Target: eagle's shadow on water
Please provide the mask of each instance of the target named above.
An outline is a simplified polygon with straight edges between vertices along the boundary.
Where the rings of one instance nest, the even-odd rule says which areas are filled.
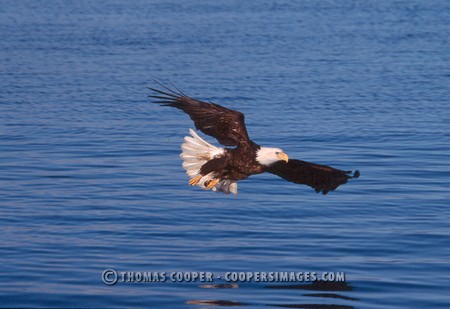
[[[337,282],[317,281],[309,284],[302,284],[288,285],[284,284],[274,285],[267,285],[262,288],[276,290],[295,290],[304,291],[304,293],[299,294],[298,298],[307,297],[317,297],[322,299],[340,299],[346,301],[358,301],[357,298],[350,297],[337,292],[349,292],[353,290],[350,284],[346,282]],[[349,305],[335,304],[331,303],[327,304],[320,302],[316,304],[312,303],[276,303],[256,304],[248,302],[235,301],[231,300],[190,300],[185,303],[191,305],[198,305],[202,308],[228,307],[249,306],[263,306],[287,308],[306,308],[310,309],[321,308],[333,308],[340,309],[355,308]],[[200,285],[199,288],[212,289],[229,289],[239,288],[239,284],[235,283],[231,284],[210,284]]]

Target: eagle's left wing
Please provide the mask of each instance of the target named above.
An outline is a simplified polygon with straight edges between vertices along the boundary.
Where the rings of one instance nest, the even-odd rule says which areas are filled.
[[[354,178],[358,178],[360,174],[359,171],[355,171],[352,176],[351,171],[344,171],[333,168],[329,166],[317,164],[295,159],[290,159],[287,163],[283,161],[279,161],[272,165],[266,168],[266,171],[281,177],[286,180],[292,182],[307,185],[315,189],[316,192],[321,192],[325,194],[336,189],[340,185],[346,183],[348,179]]]
[[[148,96],[157,99],[156,103],[177,108],[187,113],[194,122],[197,129],[202,131],[202,132],[215,138],[223,145],[228,146],[237,146],[250,141],[245,124],[244,116],[241,112],[229,109],[214,103],[204,102],[194,99],[184,94],[180,91],[177,92],[160,84],[166,91],[153,88],[148,88],[157,94]]]

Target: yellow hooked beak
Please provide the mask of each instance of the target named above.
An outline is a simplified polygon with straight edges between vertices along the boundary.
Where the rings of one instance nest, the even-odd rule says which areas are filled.
[[[278,156],[279,159],[285,161],[287,163],[289,159],[288,155],[285,153],[279,153]]]

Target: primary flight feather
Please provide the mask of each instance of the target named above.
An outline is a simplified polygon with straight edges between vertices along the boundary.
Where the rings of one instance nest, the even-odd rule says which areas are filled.
[[[244,179],[254,174],[269,172],[291,182],[307,185],[324,194],[336,189],[340,185],[346,183],[348,179],[359,177],[359,171],[352,172],[339,170],[332,167],[289,158],[280,148],[273,148],[263,147],[250,140],[246,129],[244,115],[240,112],[226,108],[215,103],[199,101],[188,96],[178,90],[173,90],[159,83],[164,90],[153,88],[148,88],[155,93],[149,96],[155,99],[154,103],[177,108],[188,114],[195,124],[196,129],[215,138],[224,146],[232,146],[236,148],[221,148],[211,145],[199,136],[194,130],[190,129],[191,136],[186,136],[182,148],[182,154],[183,166],[190,178],[189,184],[193,186],[197,185],[204,189],[212,189],[213,191],[237,194],[237,181]]]

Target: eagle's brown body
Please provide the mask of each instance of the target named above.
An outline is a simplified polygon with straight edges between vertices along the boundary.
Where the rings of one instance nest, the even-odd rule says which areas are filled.
[[[227,148],[224,149],[225,151],[224,155],[209,161],[202,166],[200,170],[202,175],[205,175],[212,172],[216,172],[218,178],[223,179],[242,180],[254,174],[259,174],[265,172],[265,168],[256,159],[256,153],[260,148],[260,146],[254,143],[252,143],[243,147],[238,147],[233,149]]]

